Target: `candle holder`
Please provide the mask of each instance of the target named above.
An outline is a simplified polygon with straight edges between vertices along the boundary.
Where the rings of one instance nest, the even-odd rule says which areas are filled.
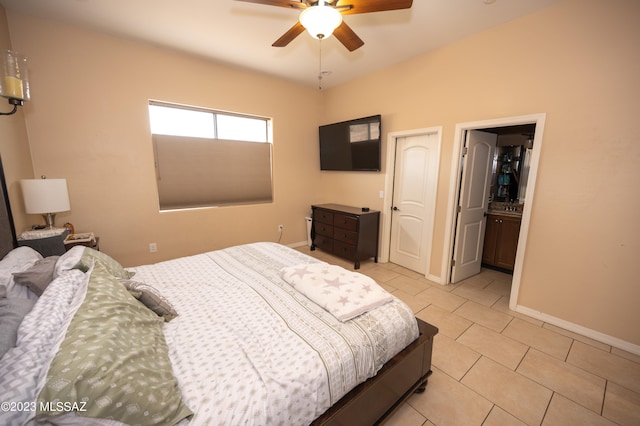
[[[0,70],[0,96],[7,98],[10,105],[13,105],[13,110],[7,113],[0,112],[0,115],[9,115],[14,114],[17,110],[18,106],[22,106],[24,102],[30,100],[30,95],[27,65],[27,58],[23,55],[11,50],[0,50],[0,54],[2,62],[2,67]]]

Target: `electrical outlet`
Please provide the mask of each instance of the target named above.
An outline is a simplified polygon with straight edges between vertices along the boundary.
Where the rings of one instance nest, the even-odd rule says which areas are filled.
[[[157,251],[157,244],[155,243],[150,243],[149,246],[149,252],[152,253],[158,252]]]
[[[282,232],[284,227],[281,223],[279,226],[278,224],[278,231],[281,232]]]

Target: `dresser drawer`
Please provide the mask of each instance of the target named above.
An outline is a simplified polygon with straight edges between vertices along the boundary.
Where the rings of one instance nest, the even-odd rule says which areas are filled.
[[[358,220],[357,217],[350,216],[339,214],[334,214],[333,226],[352,231],[356,231],[357,229]]]
[[[356,232],[343,229],[335,227],[333,231],[333,238],[339,241],[352,245],[356,245],[358,240],[358,233]]]
[[[314,245],[319,248],[323,250],[328,252],[332,252],[333,251],[334,241],[331,237],[321,235],[317,235],[314,239]]]
[[[321,235],[326,236],[332,238],[334,233],[334,227],[325,223],[318,222],[316,221],[314,225],[315,232],[317,235]]]
[[[319,209],[315,209],[313,215],[313,219],[319,222],[321,222],[329,225],[333,225],[334,219],[334,214],[331,212],[324,210]]]
[[[335,240],[334,239],[333,246],[333,252],[337,255],[349,258],[354,258],[356,254],[356,246],[348,244]]]

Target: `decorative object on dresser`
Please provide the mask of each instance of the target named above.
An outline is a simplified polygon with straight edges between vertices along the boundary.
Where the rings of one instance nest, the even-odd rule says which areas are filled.
[[[312,206],[312,222],[311,235],[312,241],[311,250],[320,249],[354,261],[354,269],[360,269],[360,261],[373,257],[377,263],[378,249],[379,221],[379,211],[336,204],[321,204]]]
[[[31,214],[42,214],[45,219],[49,230],[54,228],[55,213],[71,210],[70,206],[68,193],[66,179],[47,179],[44,175],[39,179],[22,179],[21,183],[25,205],[26,213]]]

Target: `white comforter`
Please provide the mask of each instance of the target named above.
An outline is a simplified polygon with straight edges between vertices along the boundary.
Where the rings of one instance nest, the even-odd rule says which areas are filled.
[[[411,310],[398,299],[343,323],[284,282],[278,273],[283,267],[318,262],[313,258],[281,245],[270,243],[257,243],[130,269],[137,272],[133,279],[157,287],[178,311],[179,316],[165,325],[165,334],[173,367],[184,401],[195,414],[188,425],[307,425],[359,383],[374,375],[384,363],[418,336],[417,324]],[[77,308],[84,298],[88,277],[79,271],[62,272],[50,285],[24,320],[18,334],[19,345],[0,359],[0,393],[6,401],[34,402],[42,388],[48,367]],[[0,424],[31,424],[35,415],[33,406],[24,411],[0,413]],[[77,260],[64,255],[58,263],[61,271],[70,268]],[[89,419],[63,416],[60,421],[86,425]],[[116,424],[108,421],[94,421],[90,424]]]
[[[285,283],[278,273],[282,267],[318,261],[297,251],[272,243],[257,243],[130,269],[137,272],[133,279],[153,285],[167,297],[179,313],[179,317],[166,325],[166,336],[171,358],[186,404],[196,413],[190,424],[215,425],[299,425],[308,424],[355,386],[376,374],[383,364],[418,336],[417,325],[411,309],[397,299],[375,310],[343,323]]]

